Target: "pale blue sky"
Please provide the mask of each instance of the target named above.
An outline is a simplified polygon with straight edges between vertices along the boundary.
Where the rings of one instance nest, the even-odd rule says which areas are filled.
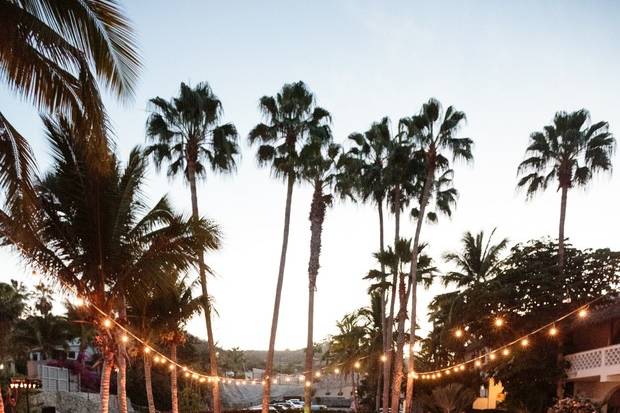
[[[618,107],[620,62],[620,2],[519,1],[417,2],[327,1],[290,1],[202,2],[126,1],[128,14],[135,21],[145,65],[134,102],[122,107],[110,100],[109,109],[123,156],[133,145],[143,144],[147,99],[158,95],[167,98],[176,94],[180,82],[208,81],[223,102],[226,121],[234,122],[240,132],[244,155],[236,176],[211,176],[200,188],[200,211],[220,223],[225,235],[224,250],[208,258],[218,275],[210,284],[220,316],[215,320],[216,339],[223,347],[267,348],[280,245],[285,187],[256,166],[252,149],[246,145],[247,131],[260,120],[256,102],[263,94],[273,94],[286,82],[304,80],[315,93],[319,104],[333,113],[336,140],[343,141],[350,132],[365,130],[370,123],[388,114],[394,122],[417,111],[431,95],[466,112],[469,122],[462,132],[476,142],[474,164],[456,166],[456,184],[461,193],[458,208],[450,221],[444,217],[438,225],[424,227],[422,236],[437,259],[442,252],[457,247],[462,231],[498,228],[498,234],[517,242],[556,233],[560,197],[552,191],[528,203],[515,190],[517,164],[522,160],[529,133],[550,122],[555,111],[589,108],[594,120],[608,120],[614,132],[620,124]],[[360,279],[372,265],[371,252],[377,249],[377,217],[372,207],[340,203],[327,213],[316,302],[315,335],[318,339],[334,331],[334,324],[344,313],[366,304],[366,282]],[[279,349],[304,347],[305,339],[310,190],[299,186],[294,195],[291,236],[277,343]],[[569,195],[567,233],[574,245],[620,249],[618,210],[620,176],[596,179],[590,191],[574,190]],[[0,101],[1,110],[31,141],[44,170],[49,154],[35,113],[28,104],[21,104],[1,86]],[[153,172],[148,191],[153,199],[169,191],[177,207],[189,212],[189,193],[179,180],[171,182]],[[32,283],[34,278],[6,251],[1,254],[0,281],[16,278]],[[202,318],[190,322],[190,332],[204,336]],[[403,235],[412,236],[412,222],[405,222]],[[423,307],[439,288],[435,288],[420,300]]]

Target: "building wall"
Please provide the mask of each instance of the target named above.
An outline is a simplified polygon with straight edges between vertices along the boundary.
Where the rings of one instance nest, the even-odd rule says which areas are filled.
[[[576,381],[574,384],[574,396],[581,398],[585,398],[600,403],[605,402],[609,396],[613,393],[614,390],[620,388],[620,383],[616,382],[590,382]]]

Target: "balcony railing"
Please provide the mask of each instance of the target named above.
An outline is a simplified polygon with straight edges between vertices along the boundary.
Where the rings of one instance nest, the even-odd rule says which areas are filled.
[[[572,354],[566,356],[566,360],[570,362],[570,367],[567,372],[568,379],[579,379],[600,376],[600,381],[607,381],[608,376],[616,375],[620,375],[620,345],[614,345],[612,346],[604,347]]]

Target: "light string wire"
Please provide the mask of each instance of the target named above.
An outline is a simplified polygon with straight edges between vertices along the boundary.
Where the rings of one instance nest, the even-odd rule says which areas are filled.
[[[61,281],[64,288],[73,294],[77,299],[79,303],[91,307],[103,317],[102,327],[109,329],[113,326],[125,334],[121,338],[123,344],[129,341],[129,336],[143,346],[142,352],[150,355],[154,362],[159,356],[159,363],[169,366],[169,370],[181,369],[185,377],[199,382],[237,384],[258,384],[258,379],[241,379],[201,373],[195,369],[191,369],[172,359],[151,345],[145,340],[117,321],[106,312],[93,303],[81,298],[74,288]],[[502,352],[504,356],[510,355],[510,348],[519,342],[526,348],[529,344],[529,337],[537,334],[544,330],[549,329],[549,334],[553,336],[558,334],[556,324],[576,314],[580,316],[587,315],[587,309],[595,303],[617,291],[608,291],[600,296],[549,322],[505,344],[469,360],[459,363],[455,363],[439,369],[420,372],[408,372],[409,376],[415,379],[435,379],[465,370],[466,366],[473,364],[477,367],[481,367],[484,359],[496,360],[498,352]],[[298,375],[299,382],[305,381],[305,386],[313,385],[307,378],[315,379],[329,373],[340,374],[340,367],[351,364],[357,372],[361,369],[361,362],[377,354],[369,354],[357,358],[355,362],[348,361],[333,364],[308,371],[287,375],[285,382],[289,383],[291,375]],[[396,350],[389,348],[386,353],[380,353],[379,360],[384,363],[387,359],[386,354]],[[264,385],[266,380],[273,380],[273,384],[277,384],[278,380],[266,376],[259,382]],[[415,353],[410,348],[410,358]],[[307,377],[310,373],[314,377]]]

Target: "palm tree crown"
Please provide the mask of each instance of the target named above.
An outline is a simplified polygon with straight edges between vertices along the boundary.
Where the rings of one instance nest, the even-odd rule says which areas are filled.
[[[501,254],[507,248],[508,242],[507,238],[502,239],[498,244],[491,244],[495,230],[494,228],[485,243],[484,238],[484,230],[475,235],[468,231],[463,235],[462,242],[462,251],[446,253],[443,257],[446,262],[451,263],[457,266],[460,271],[453,271],[446,274],[443,278],[444,285],[453,283],[461,287],[485,281],[496,274],[499,268],[501,261]]]
[[[554,118],[553,125],[548,125],[541,131],[535,132],[530,135],[530,144],[526,150],[528,157],[519,165],[518,172],[524,176],[518,181],[518,187],[526,187],[528,197],[533,196],[536,192],[546,189],[550,183],[557,181],[558,188],[568,188],[586,185],[596,172],[611,171],[611,157],[615,148],[615,139],[609,131],[607,122],[599,122],[589,125],[590,116],[588,110],[582,109],[573,113],[557,112]]]
[[[313,94],[302,81],[290,84],[285,84],[280,92],[275,97],[264,96],[260,99],[259,106],[267,122],[258,124],[249,134],[250,143],[261,143],[256,154],[260,165],[270,164],[273,172],[277,177],[297,177],[300,161],[300,151],[305,138],[312,128],[318,128],[331,121],[331,115],[325,109],[315,106]]]
[[[190,173],[194,172],[197,178],[205,178],[207,170],[226,173],[234,171],[236,167],[236,157],[240,154],[237,142],[237,130],[232,123],[221,124],[222,104],[206,82],[202,82],[192,88],[183,82],[180,87],[179,96],[168,101],[158,97],[151,99],[150,102],[153,110],[147,121],[147,137],[154,143],[146,148],[146,153],[152,157],[157,167],[161,167],[163,162],[168,162],[168,176],[182,174],[187,180],[191,179]]]

